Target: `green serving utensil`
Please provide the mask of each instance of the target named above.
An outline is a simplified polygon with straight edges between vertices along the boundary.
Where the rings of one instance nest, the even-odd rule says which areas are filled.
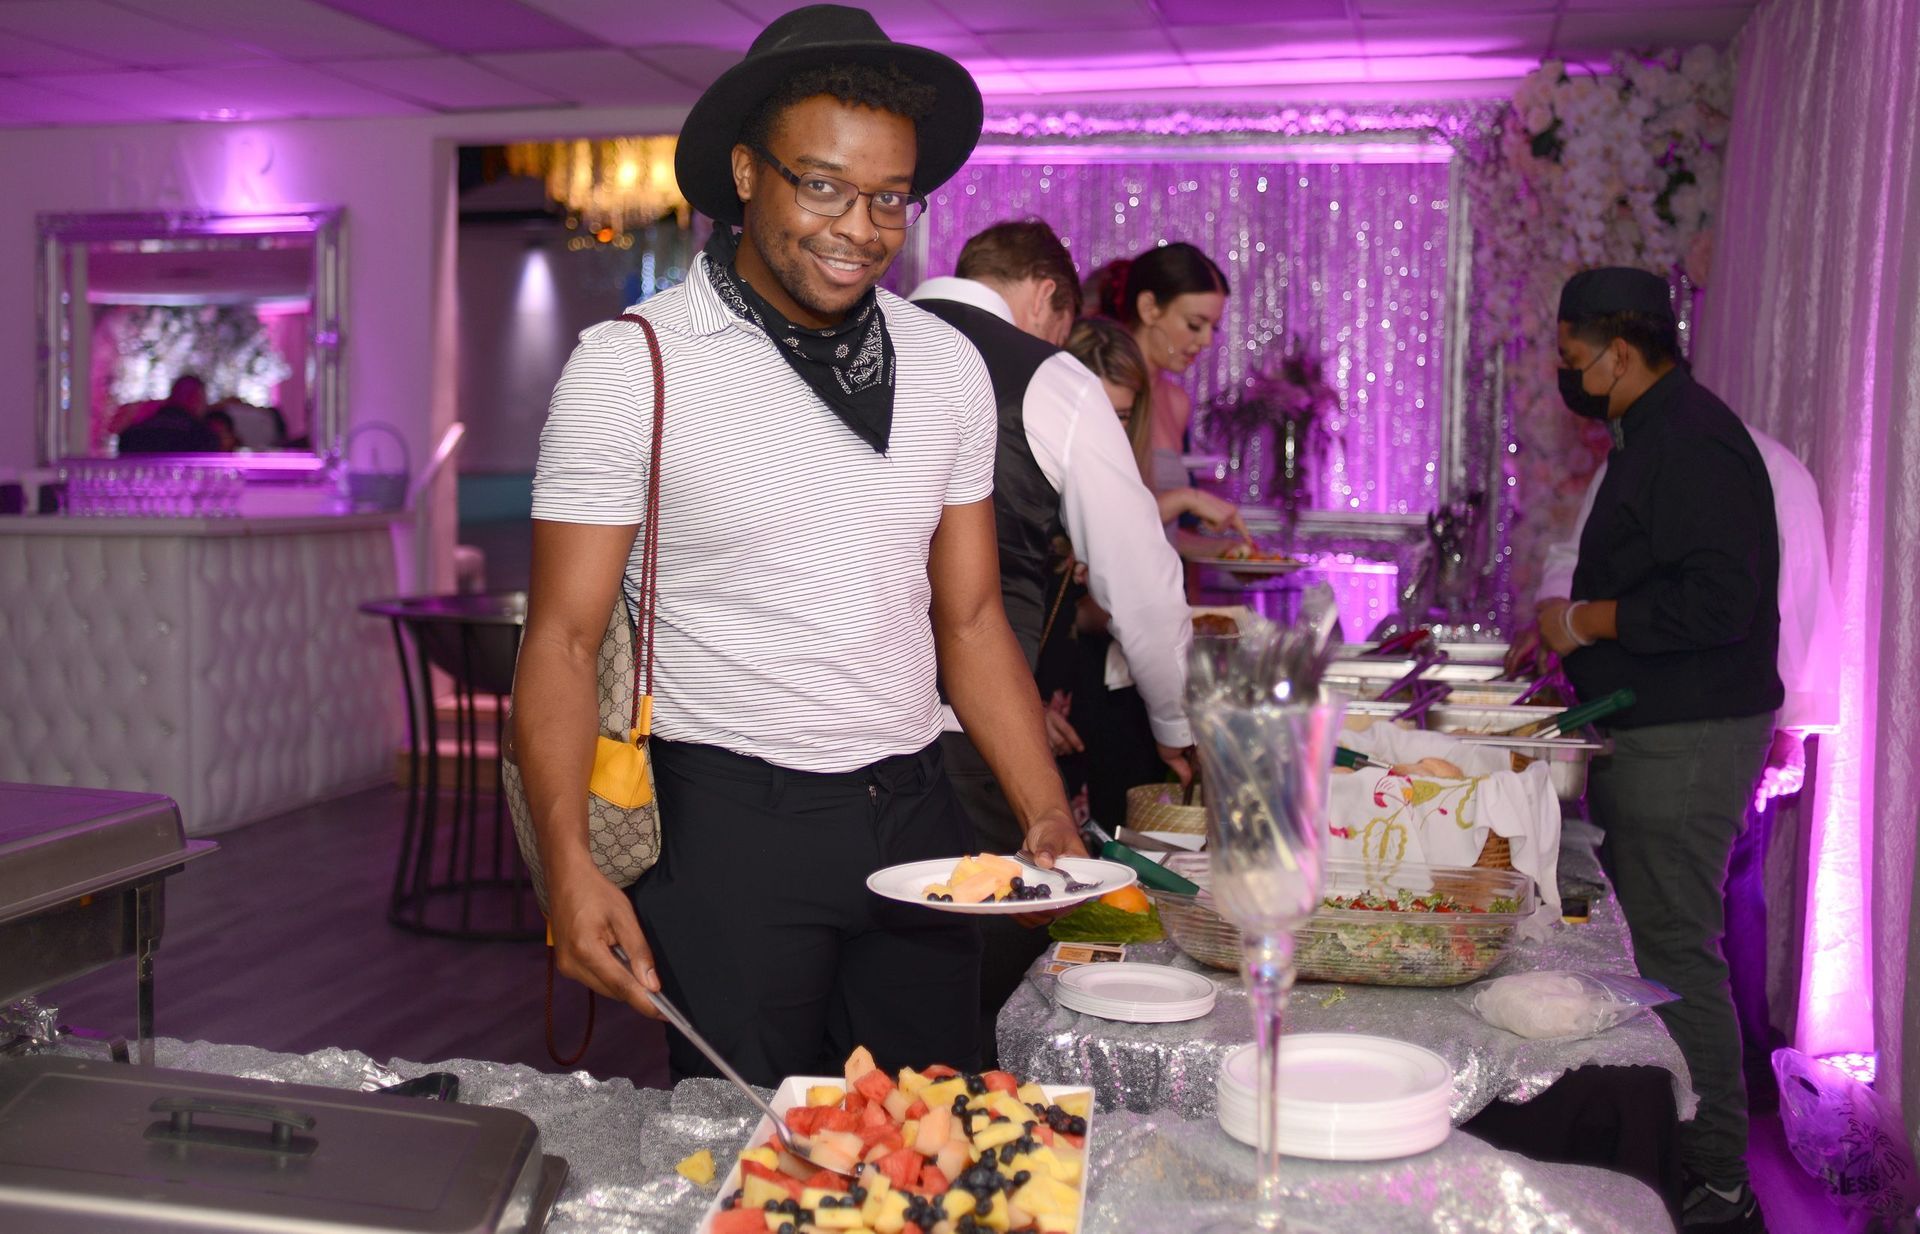
[[[1606,696],[1568,709],[1547,718],[1521,726],[1499,735],[1517,737],[1528,737],[1540,735],[1551,729],[1557,734],[1565,734],[1618,713],[1632,706],[1638,699],[1632,688],[1623,688]]]

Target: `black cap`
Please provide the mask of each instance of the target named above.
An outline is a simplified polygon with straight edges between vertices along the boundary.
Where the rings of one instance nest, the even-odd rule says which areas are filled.
[[[1675,319],[1667,280],[1645,270],[1626,267],[1604,267],[1575,273],[1564,285],[1559,304],[1558,317],[1561,321],[1576,322],[1602,315],[1632,312]]]
[[[816,4],[794,10],[774,19],[753,42],[743,60],[722,74],[703,94],[686,117],[676,150],[676,173],[681,192],[695,209],[724,225],[740,223],[744,214],[733,184],[731,154],[748,114],[798,71],[823,65],[849,63],[897,67],[910,79],[932,87],[938,97],[932,115],[917,123],[918,155],[912,188],[924,195],[946,182],[964,164],[981,136],[984,106],[978,86],[965,68],[940,52],[891,40],[867,11],[842,5]]]

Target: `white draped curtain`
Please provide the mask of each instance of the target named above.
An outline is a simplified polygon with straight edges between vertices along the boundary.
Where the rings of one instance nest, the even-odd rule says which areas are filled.
[[[1911,1136],[1920,1125],[1920,981],[1909,982],[1910,957],[1920,954],[1920,924],[1915,921],[1915,840],[1920,814],[1920,135],[1920,0],[1764,0],[1737,44],[1739,74],[1717,249],[1700,319],[1695,361],[1702,380],[1752,423],[1792,447],[1819,481],[1844,632],[1841,731],[1823,739],[1813,803],[1806,940],[1797,1031],[1800,1045],[1814,1053],[1878,1048],[1880,1091],[1902,1103]]]

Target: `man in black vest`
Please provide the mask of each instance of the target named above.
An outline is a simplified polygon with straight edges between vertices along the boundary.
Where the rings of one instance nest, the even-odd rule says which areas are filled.
[[[1068,251],[1045,221],[999,223],[967,241],[953,277],[926,281],[910,298],[972,341],[986,362],[999,414],[994,500],[1004,610],[1032,668],[1063,580],[1049,567],[1052,540],[1064,534],[1085,566],[1092,599],[1111,615],[1110,631],[1125,653],[1162,757],[1184,782],[1191,775],[1184,751],[1192,744],[1183,699],[1191,626],[1179,558],[1165,538],[1154,497],[1141,480],[1130,444],[1102,381],[1061,347],[1079,310],[1079,280]],[[1008,852],[1020,845],[1019,825],[988,768],[957,723],[950,723],[940,742],[952,782],[973,823],[983,851]],[[1047,942],[1043,932],[1002,929],[990,917],[982,985],[983,1039],[991,1052],[993,1018]]]

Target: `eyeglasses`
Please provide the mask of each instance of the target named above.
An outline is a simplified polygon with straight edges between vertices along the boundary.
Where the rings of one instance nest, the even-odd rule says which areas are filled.
[[[754,146],[754,152],[777,171],[794,187],[796,203],[804,210],[825,217],[838,218],[850,212],[859,198],[866,197],[869,202],[869,214],[874,226],[891,230],[903,230],[911,226],[924,212],[926,203],[922,195],[894,190],[864,192],[852,183],[818,173],[796,174],[765,148]]]

